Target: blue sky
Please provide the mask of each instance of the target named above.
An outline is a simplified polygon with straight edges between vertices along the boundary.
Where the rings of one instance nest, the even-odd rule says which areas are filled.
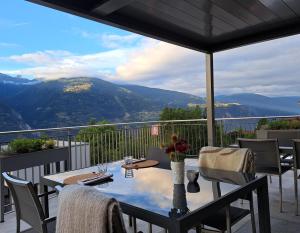
[[[40,51],[40,52],[48,50],[53,51],[69,51],[77,55],[91,54],[91,53],[107,51],[109,49],[101,43],[101,38],[97,39],[97,34],[110,35],[128,35],[129,33],[121,30],[68,14],[34,4],[21,0],[2,0],[0,11],[0,24],[1,36],[0,41],[1,57],[15,55],[27,54]],[[2,70],[28,67],[28,64],[12,62],[8,62],[0,66]]]
[[[1,0],[0,17],[0,72],[12,75],[21,75],[28,78],[35,78],[47,80],[65,77],[84,76],[98,77],[110,81],[120,83],[130,83],[165,89],[175,90],[205,96],[205,85],[204,54],[134,34],[118,29],[21,0]],[[222,52],[215,54],[215,80],[216,94],[228,94],[246,92],[257,93],[272,96],[299,95],[300,84],[299,80],[300,74],[300,35]]]
[[[129,33],[124,31],[88,20],[57,11],[21,0],[1,0],[0,16],[1,42],[18,45],[19,46],[12,46],[1,52],[4,55],[29,53],[33,51],[52,50],[68,50],[78,54],[92,53],[96,51],[103,51],[106,49],[97,40],[88,40],[79,34],[85,31],[91,33],[96,33],[125,35]]]

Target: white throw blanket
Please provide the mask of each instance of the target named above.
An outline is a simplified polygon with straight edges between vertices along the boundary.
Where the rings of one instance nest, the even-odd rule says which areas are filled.
[[[64,187],[60,193],[58,199],[58,211],[56,229],[56,233],[126,233],[119,205],[117,201],[102,194],[94,188],[80,185],[69,185]]]
[[[213,147],[209,146],[207,147],[203,147],[200,152],[199,159],[199,166],[204,168],[208,168],[229,171],[242,172],[255,173],[254,160],[254,156],[250,149],[244,148],[231,148]]]

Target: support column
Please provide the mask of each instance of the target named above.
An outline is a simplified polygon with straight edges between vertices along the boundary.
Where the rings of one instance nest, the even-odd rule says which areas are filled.
[[[207,99],[206,97],[207,104],[206,102],[207,108],[207,129],[208,145],[210,146],[214,146],[216,142],[215,131],[215,121],[214,100],[214,87],[213,60],[213,53],[208,53],[210,54],[206,54],[206,93]]]

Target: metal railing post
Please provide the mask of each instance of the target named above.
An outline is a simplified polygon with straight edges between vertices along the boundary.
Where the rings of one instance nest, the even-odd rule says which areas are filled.
[[[223,120],[220,120],[220,128],[219,126],[220,134],[220,142],[222,148],[224,146],[223,139]]]
[[[68,170],[71,170],[72,168],[72,142],[71,138],[72,136],[69,130],[68,131],[68,147],[69,159],[68,166]]]

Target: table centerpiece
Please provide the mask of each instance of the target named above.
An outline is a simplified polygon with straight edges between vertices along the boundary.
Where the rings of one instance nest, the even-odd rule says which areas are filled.
[[[185,139],[178,139],[178,136],[174,133],[171,138],[171,144],[166,147],[165,152],[169,157],[171,161],[171,168],[173,175],[173,183],[176,184],[183,184],[184,182],[184,169],[185,165],[184,160],[186,158],[186,154],[189,149],[189,145]]]

